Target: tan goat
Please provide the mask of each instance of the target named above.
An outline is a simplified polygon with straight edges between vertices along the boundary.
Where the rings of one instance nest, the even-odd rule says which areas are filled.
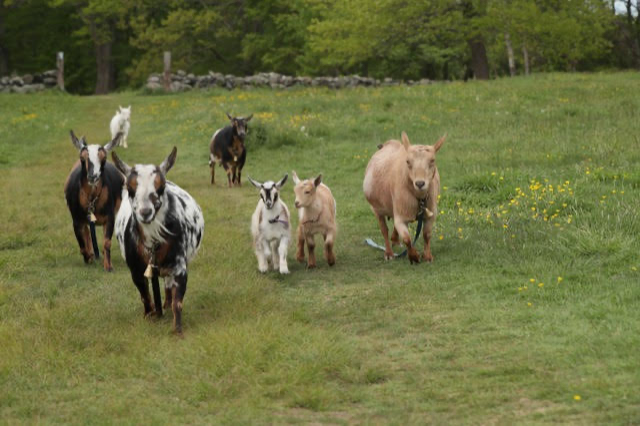
[[[437,200],[440,189],[440,179],[435,160],[436,153],[444,142],[446,135],[440,138],[435,145],[411,145],[407,133],[402,132],[402,142],[390,139],[374,154],[368,164],[363,184],[364,194],[378,220],[381,231],[385,241],[385,260],[394,258],[388,235],[387,217],[393,218],[394,229],[391,241],[395,244],[399,243],[399,236],[407,247],[410,263],[419,263],[420,259],[416,250],[412,245],[407,224],[417,219],[422,204],[425,210],[423,233],[425,243],[422,259],[431,262],[433,258],[430,245],[432,230],[437,214]]]
[[[324,255],[329,265],[334,266],[336,259],[333,249],[337,232],[336,217],[336,203],[329,188],[322,181],[322,175],[318,175],[315,179],[300,180],[294,170],[293,174],[295,198],[295,206],[298,211],[299,224],[297,230],[297,248],[296,259],[303,264],[305,260],[304,245],[306,241],[308,252],[307,268],[316,268],[316,261],[314,252],[315,244],[314,238],[316,234],[322,234],[324,241]]]

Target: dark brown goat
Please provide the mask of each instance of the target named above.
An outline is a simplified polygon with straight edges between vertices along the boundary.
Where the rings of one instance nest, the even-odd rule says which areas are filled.
[[[248,131],[248,123],[251,119],[253,114],[246,118],[240,117],[233,117],[227,113],[229,119],[231,124],[215,132],[210,142],[210,158],[209,165],[211,169],[211,184],[215,184],[215,168],[216,162],[220,163],[225,170],[228,178],[228,185],[231,187],[236,184],[241,187],[241,173],[245,163],[246,157],[246,150],[244,144],[245,138]]]

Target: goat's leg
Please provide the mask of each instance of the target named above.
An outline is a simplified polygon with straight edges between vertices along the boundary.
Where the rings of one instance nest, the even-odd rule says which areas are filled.
[[[433,262],[433,256],[431,252],[431,248],[430,246],[432,234],[432,229],[434,224],[435,218],[431,217],[425,221],[423,230],[424,248],[423,252],[422,259],[428,262]]]
[[[108,272],[112,272],[113,270],[111,259],[111,249],[112,239],[114,227],[115,217],[109,217],[105,224],[103,228],[103,241],[104,239],[103,248],[103,264],[104,270]]]
[[[302,225],[299,224],[297,230],[297,245],[296,260],[301,263],[305,263],[305,255],[304,246],[305,242],[304,233],[302,226]]]
[[[172,308],[174,316],[174,330],[177,335],[182,335],[182,318],[183,300],[186,292],[188,276],[186,270],[184,272],[178,275],[174,276],[174,285],[172,288]]]
[[[143,304],[144,310],[144,316],[147,317],[155,314],[155,310],[152,305],[149,291],[148,282],[144,275],[144,270],[140,269],[141,270],[136,269],[131,271],[132,279],[138,290],[141,296],[141,300]]]
[[[306,237],[306,241],[308,252],[308,257],[307,268],[311,269],[316,267],[316,260],[314,251],[315,247],[315,243],[314,236],[307,233]]]
[[[232,173],[232,183],[235,185],[237,182],[237,167],[234,163],[231,167]]]
[[[237,180],[238,186],[242,187],[241,178],[241,172],[242,170],[241,166],[238,166],[237,171]]]
[[[401,218],[396,217],[394,220],[394,225],[407,248],[408,257],[411,264],[420,262],[420,259],[416,250],[412,245],[411,239],[407,225]]]
[[[279,254],[278,250],[279,246],[277,240],[273,240],[270,244],[271,258],[271,263],[273,270],[275,270],[279,269]]]
[[[166,310],[167,309],[172,308],[172,298],[173,300],[172,291],[172,286],[173,286],[175,282],[174,283],[173,277],[169,277],[165,278],[165,300],[163,304],[163,308]]]
[[[232,184],[232,177],[231,175],[232,171],[230,167],[225,163],[223,162],[222,164],[225,170],[228,180],[228,186],[230,189],[233,185]]]
[[[279,260],[279,272],[282,274],[289,274],[287,262],[287,257],[289,238],[285,237],[280,240],[278,248]]]
[[[74,232],[82,255],[85,263],[90,263],[93,259],[89,255],[87,251],[87,243],[85,234],[84,230],[86,225],[76,222],[73,223]]]
[[[258,261],[258,268],[261,273],[266,273],[268,270],[268,262],[267,257],[265,254],[263,241],[261,239],[256,242],[255,251],[256,256]]]
[[[336,261],[336,258],[333,249],[335,238],[335,231],[329,231],[323,235],[324,237],[324,255],[330,267],[334,265]]]
[[[394,258],[393,250],[392,252],[390,241],[389,243],[388,228],[386,222],[385,216],[374,213],[378,221],[381,232],[384,239],[385,245],[385,251],[384,258],[386,261]],[[396,232],[396,228],[394,226],[394,232]]]

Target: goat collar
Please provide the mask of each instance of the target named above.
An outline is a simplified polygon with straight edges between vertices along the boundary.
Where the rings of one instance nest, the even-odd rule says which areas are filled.
[[[273,219],[268,219],[268,222],[271,224],[281,223],[287,230],[289,227],[289,222],[285,220],[280,220],[280,215],[276,215]]]

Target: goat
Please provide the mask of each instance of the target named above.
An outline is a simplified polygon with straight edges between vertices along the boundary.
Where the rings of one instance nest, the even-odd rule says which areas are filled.
[[[228,178],[228,185],[231,187],[236,184],[241,187],[241,173],[245,163],[246,157],[246,149],[244,145],[245,138],[248,131],[248,123],[254,115],[252,114],[246,118],[240,117],[233,117],[227,113],[229,119],[231,124],[222,128],[217,130],[213,135],[209,146],[210,152],[211,184],[215,184],[215,168],[216,162],[220,163],[225,170]]]
[[[110,129],[113,139],[116,134],[121,132],[123,134],[122,143],[123,148],[128,148],[127,140],[130,127],[131,104],[126,109],[119,106],[119,110],[117,110],[110,123]]]
[[[407,225],[421,215],[423,208],[425,215],[423,233],[425,244],[422,259],[429,262],[433,260],[431,249],[431,236],[437,213],[437,201],[440,189],[440,178],[435,161],[436,154],[446,139],[446,134],[438,140],[435,145],[411,145],[406,133],[402,132],[401,141],[393,140],[386,141],[369,161],[365,174],[363,185],[364,193],[378,222],[385,241],[385,261],[394,257],[389,240],[386,217],[393,218],[394,228],[391,240],[394,244],[399,244],[399,236],[407,247],[408,256],[411,264],[420,262],[417,251],[412,245]]]
[[[318,175],[315,179],[300,180],[294,170],[292,174],[295,185],[295,206],[298,211],[299,223],[297,229],[297,248],[296,259],[303,264],[305,260],[304,246],[305,241],[308,249],[308,257],[307,268],[316,268],[316,262],[314,250],[315,246],[315,234],[322,234],[324,241],[324,255],[330,267],[335,264],[336,258],[333,249],[337,233],[336,216],[336,202],[330,190],[322,181],[322,175]]]
[[[159,166],[137,164],[132,168],[117,157],[115,151],[112,155],[115,165],[126,177],[126,187],[123,191],[123,199],[121,207],[116,218],[116,235],[122,256],[130,269],[132,279],[141,296],[145,316],[162,315],[162,308],[156,276],[165,277],[165,299],[164,308],[172,307],[174,331],[178,334],[182,334],[182,317],[183,301],[187,287],[187,265],[195,256],[200,246],[204,231],[204,221],[201,208],[188,193],[173,183],[166,180],[166,175],[175,162],[177,150],[174,146],[171,153]],[[150,276],[154,278],[154,295],[155,311],[152,306],[147,281]]]
[[[287,207],[280,197],[280,190],[286,182],[288,175],[286,174],[279,182],[268,181],[261,183],[254,180],[249,177],[249,181],[260,190],[260,199],[252,216],[251,229],[259,271],[263,273],[268,271],[270,262],[274,270],[278,263],[280,274],[289,274],[287,263],[288,244],[290,239],[290,215]]]
[[[104,253],[103,266],[106,271],[112,271],[110,251],[115,218],[121,203],[121,192],[124,182],[123,178],[114,166],[107,162],[107,153],[115,147],[122,135],[118,133],[110,142],[103,146],[95,144],[87,145],[84,136],[79,140],[71,129],[70,134],[72,142],[79,152],[79,158],[72,168],[64,184],[65,199],[73,221],[73,229],[85,263],[92,263],[99,254],[94,228],[88,225],[93,222],[103,226],[104,240]]]

